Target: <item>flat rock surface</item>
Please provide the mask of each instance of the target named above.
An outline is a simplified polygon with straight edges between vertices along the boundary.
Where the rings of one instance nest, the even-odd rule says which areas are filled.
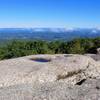
[[[99,60],[96,60],[92,57],[88,55],[84,55],[62,54],[58,54],[56,55],[35,55],[23,57],[7,60],[0,61],[0,100],[99,100],[100,98],[100,64]]]

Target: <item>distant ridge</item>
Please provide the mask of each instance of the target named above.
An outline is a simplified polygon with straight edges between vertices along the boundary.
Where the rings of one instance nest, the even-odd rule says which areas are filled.
[[[76,38],[92,38],[100,36],[100,29],[98,28],[69,28],[71,29],[65,28],[0,28],[0,39],[8,40],[11,39],[35,39],[50,40],[70,40]]]

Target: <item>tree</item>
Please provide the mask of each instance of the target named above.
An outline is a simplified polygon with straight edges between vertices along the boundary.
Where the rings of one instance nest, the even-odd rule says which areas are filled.
[[[80,40],[78,39],[76,39],[70,42],[68,42],[67,46],[67,50],[70,55],[70,53],[75,54],[83,54],[84,52],[84,48],[82,47],[81,46]]]

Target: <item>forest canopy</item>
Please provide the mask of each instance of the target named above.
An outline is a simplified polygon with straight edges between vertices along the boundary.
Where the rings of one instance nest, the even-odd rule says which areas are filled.
[[[100,37],[98,38],[91,38],[75,39],[71,41],[50,41],[34,40],[28,40],[30,41],[26,40],[28,41],[22,40],[17,40],[11,41],[7,43],[4,45],[5,44],[0,44],[0,60],[5,59],[20,57],[29,55],[40,54],[78,54],[93,53],[95,54],[97,52],[96,49],[100,47]]]

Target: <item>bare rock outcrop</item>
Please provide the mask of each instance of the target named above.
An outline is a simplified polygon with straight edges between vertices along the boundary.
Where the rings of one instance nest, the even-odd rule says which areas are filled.
[[[99,87],[100,79],[100,61],[97,61],[91,57],[86,55],[82,55],[64,54],[59,54],[57,55],[35,55],[24,57],[13,59],[8,60],[0,61],[0,100],[74,100],[96,100],[100,99],[100,85]]]

